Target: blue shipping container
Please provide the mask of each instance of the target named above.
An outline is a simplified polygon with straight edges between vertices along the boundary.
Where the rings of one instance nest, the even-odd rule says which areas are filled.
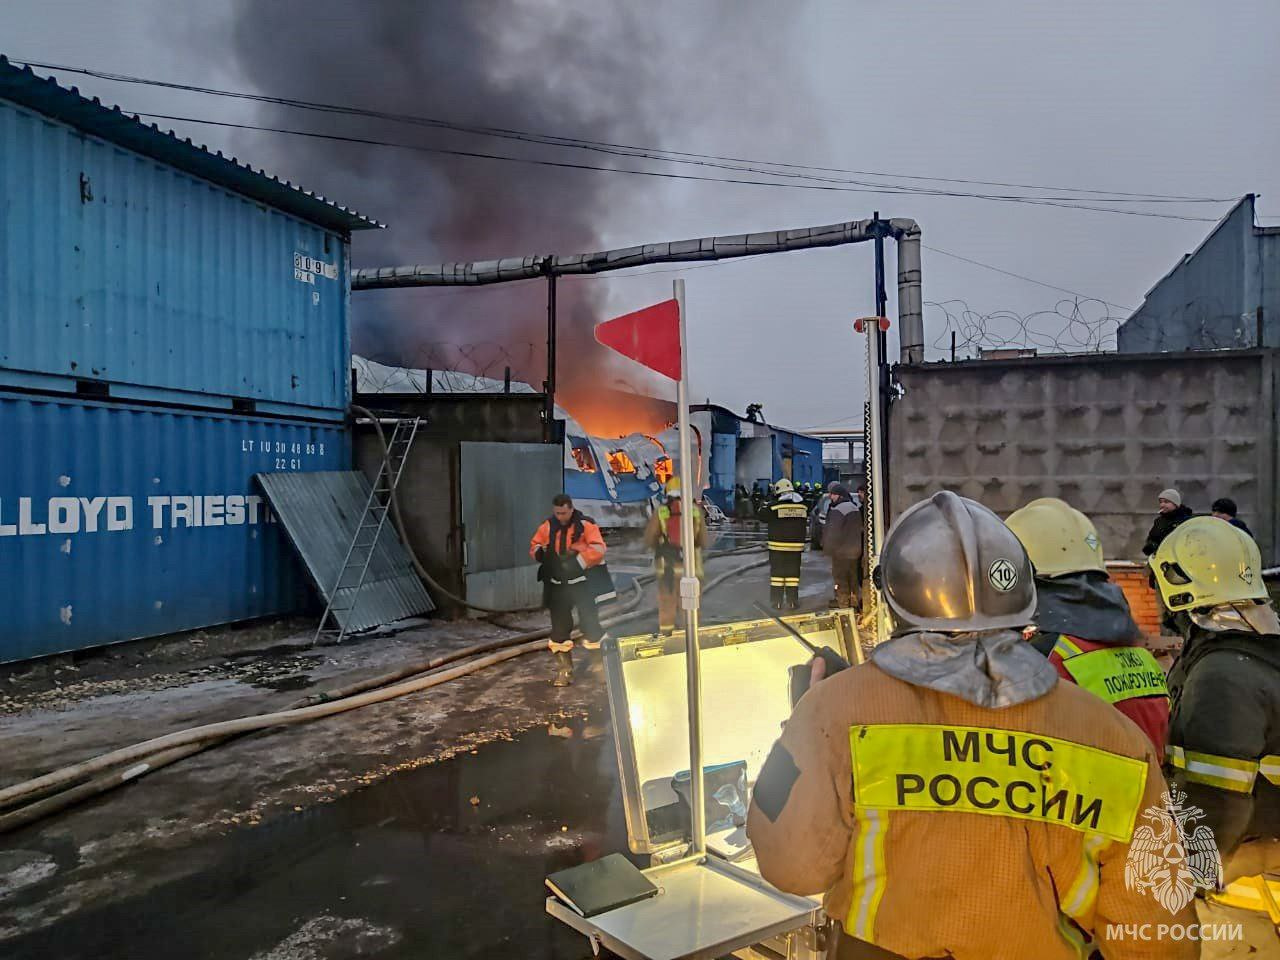
[[[0,285],[0,383],[25,388],[74,391],[77,378],[126,385],[111,395],[231,409],[230,397],[254,400],[257,412],[337,418],[349,402],[348,249],[343,232],[315,224],[148,155],[125,148],[4,97],[7,82],[12,97],[50,98],[50,110],[82,106],[89,126],[112,113],[48,84],[32,92],[20,71],[0,66]],[[157,155],[170,150],[178,163],[199,161],[263,188],[276,184],[285,200],[304,194],[116,115],[116,126]],[[309,200],[351,226],[376,225]]]
[[[342,428],[319,424],[0,394],[0,429],[8,454],[0,463],[0,567],[5,581],[5,608],[0,620],[0,662],[9,661],[297,610],[309,595],[304,572],[252,479],[255,472],[350,469],[349,439]]]

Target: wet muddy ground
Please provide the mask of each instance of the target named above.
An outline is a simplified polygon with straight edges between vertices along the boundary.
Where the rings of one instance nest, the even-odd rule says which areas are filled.
[[[588,942],[545,915],[543,879],[547,873],[627,847],[613,745],[600,671],[585,669],[567,692],[548,688],[546,657],[532,654],[438,689],[319,722],[244,739],[197,756],[50,821],[0,838],[0,956],[5,960],[90,959],[327,960],[354,957],[586,958]],[[302,638],[257,631],[119,648],[103,659],[53,661],[0,678],[0,785],[106,749],[196,723],[279,708],[305,692],[493,635],[494,627],[473,622],[441,625],[316,651]],[[756,616],[750,602],[767,597],[767,571],[758,569],[704,598],[707,623]],[[1251,915],[1244,943],[1206,945],[1206,959],[1280,956],[1266,917]],[[822,554],[805,555],[804,608],[824,607],[831,591]],[[618,551],[620,579],[647,566],[642,553]],[[711,576],[752,556],[709,564]],[[623,632],[641,632],[649,621],[640,620]]]
[[[421,769],[397,775],[332,803],[273,818],[183,853],[203,866],[181,879],[100,907],[90,906],[40,932],[4,944],[7,960],[46,960],[50,958],[252,958],[256,960],[325,960],[349,957],[574,957],[590,955],[587,942],[544,914],[543,878],[550,872],[627,847],[612,739],[606,718],[595,708],[583,714]]]
[[[538,652],[440,687],[317,722],[247,737],[197,755],[64,814],[0,837],[0,957],[196,957],[283,960],[357,956],[587,956],[587,944],[543,916],[542,878],[552,870],[626,846],[601,674],[587,668],[567,691],[550,688],[551,659]],[[501,635],[502,629],[481,621],[434,622],[393,636],[356,638],[338,647],[311,648],[309,632],[249,629],[231,636],[212,634],[114,648],[97,657],[57,660],[0,674],[0,787],[138,740],[203,723],[281,709],[304,695]],[[767,570],[755,569],[704,598],[705,623],[757,616],[750,602],[768,597]],[[824,606],[830,589],[821,553],[806,560],[805,607]],[[647,568],[647,557],[619,551],[620,580]],[[749,555],[708,561],[709,576],[759,558]],[[651,612],[618,632],[637,633],[655,627]]]

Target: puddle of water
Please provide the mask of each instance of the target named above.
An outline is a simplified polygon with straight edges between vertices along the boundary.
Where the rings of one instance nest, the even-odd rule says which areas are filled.
[[[627,847],[609,724],[594,717],[559,722],[553,736],[545,728],[389,779],[344,798],[168,855],[207,865],[183,879],[108,906],[86,908],[42,932],[5,945],[5,960],[48,958],[243,958],[315,960],[354,956],[386,958],[463,957],[578,958],[590,955],[588,942],[545,914],[543,878],[549,873]],[[346,931],[342,936],[314,937],[316,929]],[[146,873],[143,856],[134,869]]]
[[[261,689],[267,689],[278,692],[298,690],[308,688],[314,682],[310,676],[303,674],[298,674],[267,680],[260,680],[251,682],[251,686]]]

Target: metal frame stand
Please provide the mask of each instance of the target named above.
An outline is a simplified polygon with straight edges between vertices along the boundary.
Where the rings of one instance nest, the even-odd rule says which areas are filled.
[[[421,423],[421,417],[397,419],[383,459],[337,577],[327,599],[327,603],[313,638],[313,646],[323,641],[341,643],[347,632],[348,616],[356,607],[381,534],[391,508],[391,499],[398,484],[406,460]],[[356,573],[353,583],[348,576]]]

